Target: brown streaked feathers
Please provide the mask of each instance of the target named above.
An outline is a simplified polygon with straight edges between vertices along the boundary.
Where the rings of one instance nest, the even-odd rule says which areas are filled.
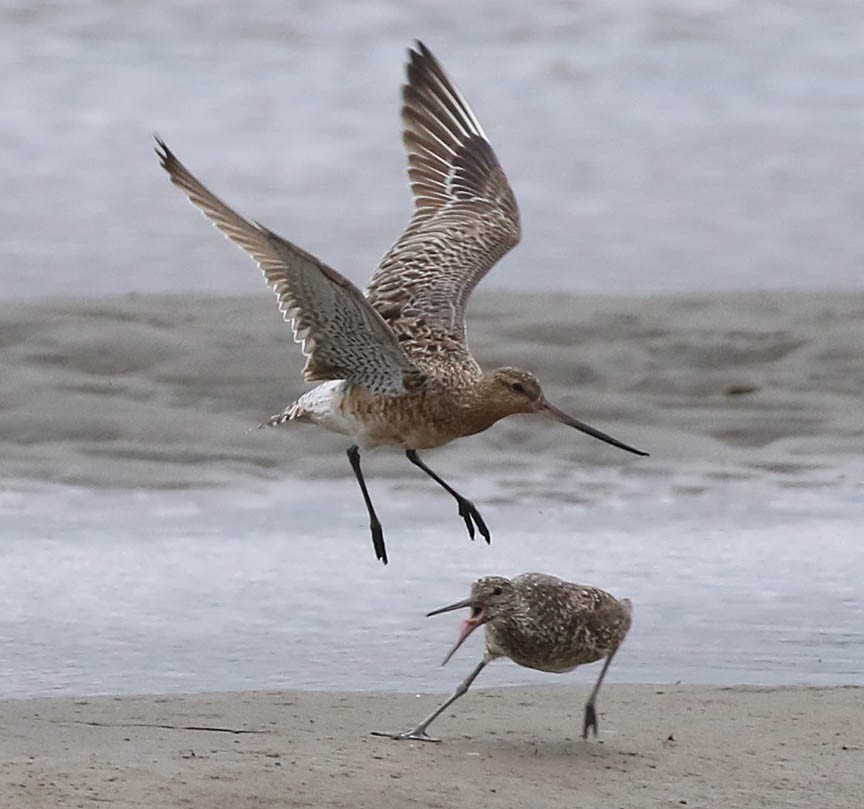
[[[172,180],[221,232],[253,257],[276,295],[284,319],[292,324],[295,341],[299,342],[307,359],[304,371],[306,382],[345,379],[377,394],[391,396],[400,395],[416,385],[423,375],[400,346],[393,332],[353,283],[318,259],[282,238],[264,226],[243,217],[214,195],[189,172],[161,139],[157,138],[159,159]]]

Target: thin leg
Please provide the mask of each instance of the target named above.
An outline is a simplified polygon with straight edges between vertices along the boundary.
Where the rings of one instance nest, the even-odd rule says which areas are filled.
[[[601,684],[614,656],[617,651],[617,647],[607,656],[598,679],[585,705],[582,738],[587,739],[589,734],[589,730],[593,730],[595,739],[598,733],[598,726],[595,703]]]
[[[410,462],[422,470],[457,500],[459,508],[459,513],[465,522],[470,537],[473,541],[475,534],[475,525],[488,544],[491,540],[489,531],[481,515],[472,502],[460,494],[433,471],[418,457],[416,450],[406,450],[406,456]]]
[[[414,740],[436,742],[441,740],[429,736],[425,731],[431,723],[436,718],[453,703],[467,692],[470,686],[491,658],[485,656],[479,664],[457,688],[453,694],[412,730],[399,733],[374,731],[371,735],[383,736],[398,740]]]
[[[366,505],[370,520],[370,527],[376,558],[387,564],[387,557],[382,528],[371,501],[360,466],[359,446],[353,445],[347,451],[348,458],[361,490]]]

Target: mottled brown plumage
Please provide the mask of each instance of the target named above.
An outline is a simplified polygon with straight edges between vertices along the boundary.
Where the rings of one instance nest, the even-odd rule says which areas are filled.
[[[582,734],[586,739],[590,730],[597,734],[595,700],[608,667],[630,628],[633,607],[629,599],[618,599],[600,588],[574,584],[543,573],[526,573],[511,580],[497,576],[485,577],[474,582],[469,598],[429,613],[429,616],[467,607],[473,611],[463,623],[459,638],[444,660],[445,665],[468,636],[479,626],[485,626],[486,640],[484,658],[447,700],[412,730],[396,733],[374,732],[395,739],[438,741],[427,735],[427,728],[445,709],[466,692],[484,667],[495,658],[507,657],[524,667],[555,673],[567,672],[581,665],[605,659],[603,668],[585,706]]]
[[[429,50],[420,42],[410,54],[401,112],[415,209],[405,232],[387,253],[372,277],[365,295],[343,275],[262,225],[240,215],[209,191],[158,137],[157,155],[174,184],[226,235],[257,261],[305,355],[304,379],[321,383],[261,426],[277,426],[290,421],[309,422],[351,437],[348,456],[366,503],[376,556],[387,563],[382,530],[360,469],[359,447],[395,446],[454,497],[472,540],[476,529],[489,542],[489,532],[477,508],[432,471],[417,457],[417,450],[431,448],[486,429],[501,418],[518,413],[541,413],[636,455],[645,454],[569,416],[547,402],[537,380],[529,372],[510,367],[483,372],[467,348],[464,311],[471,291],[498,259],[520,241],[519,209],[508,181],[476,117]]]
[[[407,70],[408,82],[403,89],[403,139],[409,162],[409,174],[416,210],[404,234],[389,250],[370,280],[366,293],[370,302],[398,334],[410,356],[437,364],[443,356],[447,364],[461,363],[472,376],[479,376],[479,368],[467,349],[464,312],[470,292],[493,265],[521,239],[521,228],[517,203],[505,175],[479,122],[430,52],[419,42],[417,51],[411,51]]]

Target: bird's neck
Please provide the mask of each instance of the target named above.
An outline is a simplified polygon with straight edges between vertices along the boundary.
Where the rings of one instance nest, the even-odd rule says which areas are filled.
[[[484,431],[501,419],[513,413],[512,407],[500,396],[500,383],[487,374],[481,374],[476,380],[469,390],[464,391],[461,409],[466,426],[471,428],[467,435]]]
[[[497,407],[495,402],[476,396],[468,396],[460,410],[464,430],[463,435],[472,435],[484,431],[509,414],[509,412]]]

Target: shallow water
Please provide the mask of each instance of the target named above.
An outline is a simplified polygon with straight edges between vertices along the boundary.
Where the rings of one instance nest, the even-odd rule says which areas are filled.
[[[450,690],[475,663],[483,644],[477,632],[444,670],[439,664],[458,633],[459,614],[424,619],[426,611],[463,598],[476,576],[542,570],[633,598],[635,625],[610,674],[610,681],[629,682],[861,684],[864,650],[864,604],[859,597],[864,565],[858,518],[860,488],[792,491],[724,488],[697,497],[612,499],[592,505],[507,503],[477,480],[470,486],[493,532],[493,546],[468,541],[450,500],[432,488],[406,489],[372,481],[392,560],[387,568],[374,561],[359,495],[348,481],[287,481],[280,485],[223,491],[121,493],[55,488],[7,492],[0,500],[0,658],[0,698],[42,695],[301,688],[321,689]],[[499,662],[482,675],[486,685],[560,681],[564,679]],[[589,683],[597,667],[567,676],[570,681]]]
[[[475,108],[515,187],[524,218],[525,241],[484,283],[499,287],[640,294],[686,290],[861,287],[864,244],[860,132],[864,123],[864,18],[858,0],[741,3],[736,0],[608,0],[602,3],[501,0],[468,3],[382,0],[357,4],[272,0],[212,4],[204,0],[49,3],[20,0],[0,8],[2,138],[0,182],[16,192],[0,195],[2,298],[178,291],[249,294],[263,288],[256,268],[216,236],[169,185],[152,152],[152,132],[159,131],[187,164],[228,201],[362,282],[404,225],[410,207],[396,113],[405,49],[415,36],[427,40]]]

